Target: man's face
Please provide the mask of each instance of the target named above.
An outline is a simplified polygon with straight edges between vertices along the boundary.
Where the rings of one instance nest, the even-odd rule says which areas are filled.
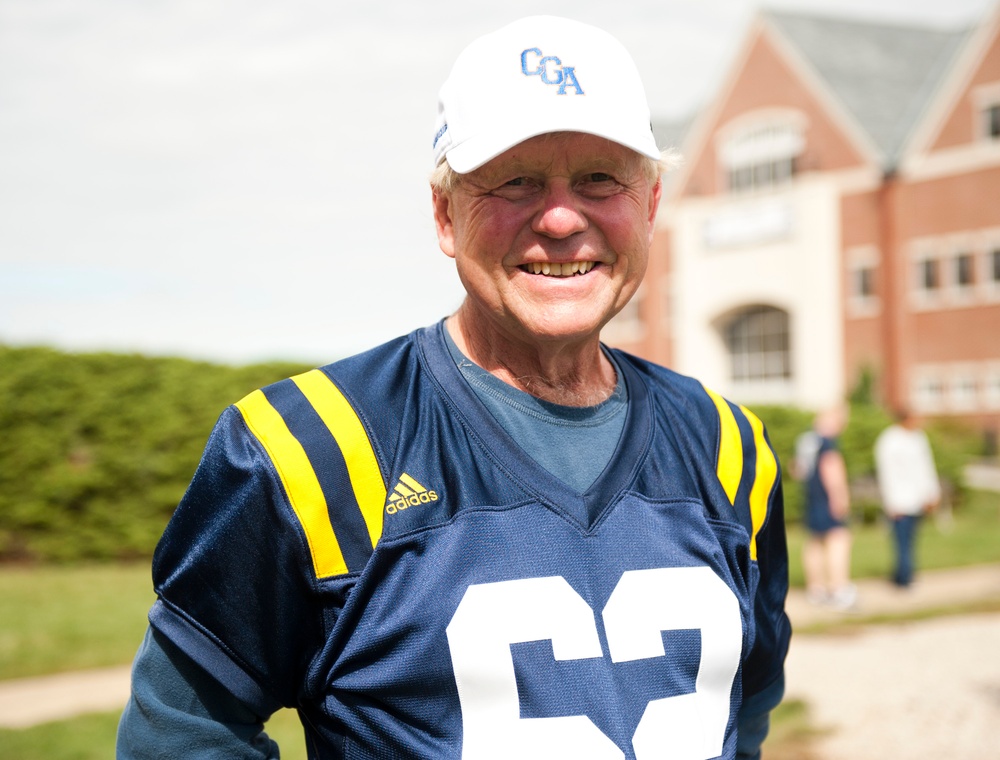
[[[475,329],[488,331],[500,339],[537,345],[547,342],[582,341],[596,336],[605,323],[627,303],[638,287],[645,271],[661,187],[645,173],[643,160],[637,153],[603,138],[577,133],[557,133],[528,139],[467,175],[461,175],[455,189],[446,195],[434,193],[435,216],[441,249],[456,260],[457,270],[468,294],[467,304]]]

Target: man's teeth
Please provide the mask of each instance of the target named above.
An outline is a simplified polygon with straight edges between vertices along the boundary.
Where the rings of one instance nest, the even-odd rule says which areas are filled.
[[[567,277],[579,274],[585,274],[595,267],[595,262],[591,261],[576,261],[565,263],[535,262],[524,265],[524,270],[531,274],[563,277]]]

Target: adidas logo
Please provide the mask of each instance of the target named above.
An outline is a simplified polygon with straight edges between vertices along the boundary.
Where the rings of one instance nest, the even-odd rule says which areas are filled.
[[[411,506],[437,501],[439,497],[435,491],[427,489],[413,478],[404,472],[390,496],[385,508],[387,514],[394,514],[398,511],[404,510]]]

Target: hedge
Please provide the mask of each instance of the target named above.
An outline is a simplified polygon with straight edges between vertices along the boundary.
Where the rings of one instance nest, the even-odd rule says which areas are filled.
[[[206,440],[221,410],[254,389],[309,368],[287,362],[235,367],[176,358],[155,358],[132,354],[66,353],[46,348],[0,348],[0,561],[44,561],[147,559],[195,470]],[[856,404],[841,442],[850,474],[859,483],[873,471],[871,449],[876,435],[889,421],[885,412],[872,405]],[[962,464],[978,451],[979,437],[955,425],[937,425],[932,432],[941,473],[960,488]],[[783,464],[790,462],[796,436],[810,425],[810,413],[789,406],[754,407],[763,420]],[[801,485],[786,477],[786,514],[789,520],[799,520],[802,510]],[[855,507],[862,512],[873,508],[862,500]]]
[[[208,434],[222,410],[252,389],[306,369],[296,364],[274,363],[235,367],[178,359],[104,353],[69,354],[45,348],[0,348],[0,560],[37,560],[124,559],[148,557],[195,470]]]

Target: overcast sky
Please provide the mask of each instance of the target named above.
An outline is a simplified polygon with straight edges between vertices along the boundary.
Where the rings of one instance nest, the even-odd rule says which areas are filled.
[[[685,117],[712,95],[761,4],[750,0],[609,0],[471,2],[467,0],[372,0],[368,2],[279,0],[0,0],[0,343],[169,354],[238,363],[275,358],[324,363],[436,320],[457,307],[462,293],[452,264],[436,247],[426,182],[437,91],[456,54],[473,38],[518,17],[542,12],[572,17],[602,26],[621,39],[637,59],[656,118]],[[972,24],[993,7],[992,0],[783,0],[764,7],[950,27]]]

